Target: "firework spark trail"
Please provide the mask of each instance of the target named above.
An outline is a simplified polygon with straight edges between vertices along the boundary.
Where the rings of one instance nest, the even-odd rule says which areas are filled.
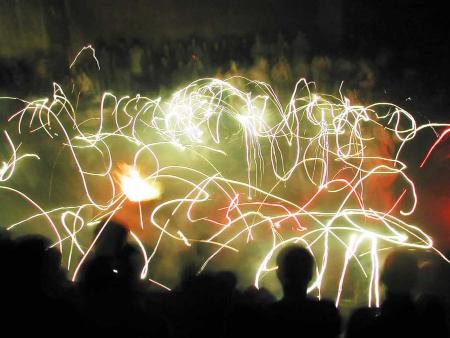
[[[430,124],[417,126],[413,116],[399,107],[385,102],[367,106],[353,106],[347,98],[312,93],[305,79],[298,81],[288,104],[284,108],[268,84],[239,77],[223,80],[202,78],[176,92],[167,100],[153,99],[138,95],[134,97],[117,97],[110,93],[103,94],[98,115],[81,120],[60,85],[54,84],[53,98],[32,101],[18,100],[25,106],[8,119],[17,129],[17,135],[24,143],[30,134],[39,134],[69,152],[81,184],[84,203],[45,210],[25,193],[14,188],[14,173],[17,165],[26,165],[26,156],[39,161],[39,154],[18,154],[20,146],[16,146],[6,130],[4,134],[11,151],[10,159],[2,162],[0,170],[0,190],[18,194],[40,211],[9,225],[8,230],[27,222],[44,217],[55,233],[55,243],[67,258],[67,268],[71,268],[75,256],[79,255],[73,275],[74,280],[80,268],[108,223],[128,200],[138,202],[140,226],[157,234],[152,252],[148,252],[138,234],[131,231],[132,238],[137,242],[145,262],[140,277],[165,288],[164,284],[149,277],[151,263],[164,239],[188,248],[197,243],[209,245],[213,250],[203,263],[201,270],[224,251],[239,252],[239,241],[251,242],[257,240],[256,229],[270,229],[271,246],[255,273],[255,286],[260,286],[261,278],[277,269],[272,258],[280,248],[290,243],[302,243],[311,251],[317,263],[316,276],[308,291],[320,295],[324,277],[329,269],[329,250],[331,243],[338,243],[344,255],[336,299],[337,306],[340,300],[349,262],[353,259],[369,282],[368,305],[379,304],[378,279],[378,252],[388,246],[401,246],[423,250],[434,249],[432,239],[418,227],[403,221],[401,217],[412,214],[418,204],[414,183],[406,173],[407,165],[399,160],[401,150],[421,129],[435,127],[449,128],[448,124]],[[402,183],[401,193],[389,207],[380,210],[368,197],[366,182],[393,175]],[[377,138],[367,132],[368,127],[381,128],[400,144],[392,157],[367,151],[377,146]],[[129,166],[115,162],[113,142],[133,147],[133,161]],[[191,224],[209,224],[209,234],[198,234],[176,223],[180,213]],[[80,237],[88,226],[101,223],[102,219],[106,219],[94,240],[86,245]],[[241,177],[230,174],[230,167],[222,162],[232,158],[239,158],[246,174]],[[107,185],[108,197],[99,198],[94,194],[99,185],[89,182],[100,179]],[[86,166],[88,155],[96,154],[96,162],[105,164],[102,170],[91,170]],[[369,247],[371,261],[369,273],[361,260],[365,254],[362,247]],[[332,195],[337,203],[317,206],[318,200],[325,195]],[[155,205],[150,212],[140,205],[144,200],[155,200]],[[171,187],[177,196],[164,196],[161,188]],[[220,207],[214,206],[211,201],[218,193],[223,202]],[[282,191],[297,181],[295,194]],[[187,153],[196,159],[183,165],[183,155]],[[240,144],[241,155],[228,145],[234,142]],[[437,144],[450,129],[446,129],[429,151]],[[167,151],[172,152],[172,162],[167,164]],[[145,171],[139,163],[147,160]],[[210,210],[204,214],[198,215],[198,210]],[[299,199],[306,196],[307,200],[300,204]],[[301,175],[303,185],[297,184]],[[216,216],[225,213],[223,220]],[[112,103],[111,113],[106,107]],[[421,165],[428,159],[428,152]]]
[[[75,65],[77,61],[80,56],[84,51],[89,49],[92,53],[92,56],[96,63],[99,70],[100,70],[100,63],[96,56],[96,53],[94,48],[89,44],[81,49],[77,54],[73,60],[69,67],[69,69],[73,67]]]

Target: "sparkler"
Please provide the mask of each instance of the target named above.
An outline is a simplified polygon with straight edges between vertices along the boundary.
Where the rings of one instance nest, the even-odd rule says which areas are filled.
[[[25,106],[7,119],[16,129],[17,146],[6,129],[4,135],[10,150],[10,158],[2,163],[0,170],[0,191],[22,196],[36,212],[7,226],[10,230],[29,222],[44,219],[50,226],[74,279],[102,232],[89,242],[83,235],[89,227],[106,219],[102,230],[128,200],[139,203],[139,225],[153,235],[150,250],[138,233],[131,231],[132,238],[140,247],[144,261],[141,277],[165,288],[164,282],[153,278],[151,267],[156,254],[164,249],[164,242],[191,250],[194,244],[207,246],[209,251],[200,270],[227,252],[239,254],[245,246],[253,243],[267,250],[255,271],[255,284],[258,288],[262,279],[276,269],[273,258],[281,247],[291,243],[302,243],[312,252],[317,264],[315,279],[308,291],[320,297],[331,265],[341,265],[336,296],[336,305],[341,298],[349,263],[355,261],[368,284],[368,304],[379,304],[378,280],[379,252],[391,247],[401,246],[421,250],[435,250],[432,239],[417,226],[406,222],[405,216],[412,215],[418,203],[414,183],[407,173],[407,165],[401,161],[401,150],[424,128],[445,128],[437,144],[448,131],[449,124],[430,123],[418,127],[412,115],[396,105],[380,103],[367,106],[353,105],[345,96],[336,97],[315,93],[304,79],[298,81],[287,105],[283,106],[271,87],[265,83],[234,76],[228,80],[200,79],[177,91],[167,100],[136,96],[117,97],[104,92],[97,116],[80,116],[59,85],[54,83],[53,98],[30,101],[20,100]],[[69,162],[59,163],[55,152],[54,161],[76,175],[82,202],[61,201],[55,208],[41,207],[42,202],[16,187],[16,169],[41,161],[39,153],[21,153],[20,148],[33,134],[70,156]],[[387,188],[396,195],[391,203],[381,207],[371,188],[374,180],[393,182]],[[383,137],[392,145],[392,151],[379,152]],[[132,156],[128,166],[119,165],[124,153]],[[141,201],[155,201],[151,210],[141,207]],[[343,261],[329,255],[332,249],[342,253]],[[371,258],[368,266],[361,261],[366,257]],[[64,179],[55,183],[64,186]]]

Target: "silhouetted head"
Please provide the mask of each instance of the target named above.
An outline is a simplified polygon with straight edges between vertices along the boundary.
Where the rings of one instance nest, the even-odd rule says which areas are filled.
[[[94,234],[96,237],[101,230],[101,233],[95,245],[95,255],[97,256],[116,257],[122,250],[125,246],[128,234],[128,231],[125,226],[119,223],[110,220],[106,226],[104,222],[101,222],[94,231]]]
[[[298,293],[300,292],[306,295],[306,289],[308,284],[312,278],[314,262],[313,256],[311,254],[306,248],[295,245],[291,245],[281,250],[277,258],[277,264],[278,266],[277,275],[283,287],[284,293],[291,293],[293,292]]]
[[[396,251],[389,254],[386,259],[384,265],[381,280],[386,287],[388,292],[392,294],[409,294],[415,286],[417,281],[419,268],[418,267],[418,262],[416,256],[411,252],[404,250]]]
[[[237,284],[237,278],[235,274],[233,272],[229,271],[221,271],[216,274],[216,277],[221,285],[223,290],[231,294],[234,290]]]

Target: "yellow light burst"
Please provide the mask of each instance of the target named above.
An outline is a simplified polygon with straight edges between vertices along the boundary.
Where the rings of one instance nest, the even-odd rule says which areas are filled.
[[[123,192],[130,201],[135,202],[140,202],[154,200],[161,198],[161,192],[162,192],[160,184],[158,182],[150,181],[142,177],[139,172],[137,168],[128,165],[124,165],[122,171],[118,175],[119,183]]]

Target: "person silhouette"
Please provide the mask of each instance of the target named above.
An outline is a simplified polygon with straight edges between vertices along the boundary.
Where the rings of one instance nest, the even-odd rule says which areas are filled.
[[[385,299],[377,311],[372,308],[358,309],[352,315],[349,321],[346,338],[359,337],[420,337],[429,336],[424,332],[422,323],[416,307],[413,301],[412,292],[417,282],[419,272],[417,258],[412,252],[405,250],[397,250],[392,252],[386,257],[380,279],[385,288]]]
[[[277,257],[277,276],[281,284],[283,291],[283,298],[271,306],[272,327],[273,333],[282,336],[295,334],[301,337],[337,337],[340,333],[340,316],[333,302],[326,300],[319,300],[308,297],[307,292],[307,288],[313,276],[314,261],[313,257],[307,249],[297,245],[292,245],[283,248]]]
[[[401,336],[410,337],[421,337],[426,336],[423,331],[417,309],[413,301],[412,293],[417,283],[419,270],[417,258],[411,251],[403,250],[397,250],[390,253],[386,258],[381,276],[381,281],[384,285],[386,289],[384,302],[380,306],[379,314],[374,320],[374,326],[370,328],[371,334],[375,336],[392,337],[397,337]]]
[[[447,262],[441,260],[440,257],[434,256],[420,264],[418,282],[416,290],[418,295],[415,301],[423,327],[432,329],[434,337],[440,337],[445,338],[450,336],[449,325],[450,317],[446,308],[449,304],[448,287],[450,280],[449,275],[450,269]]]

